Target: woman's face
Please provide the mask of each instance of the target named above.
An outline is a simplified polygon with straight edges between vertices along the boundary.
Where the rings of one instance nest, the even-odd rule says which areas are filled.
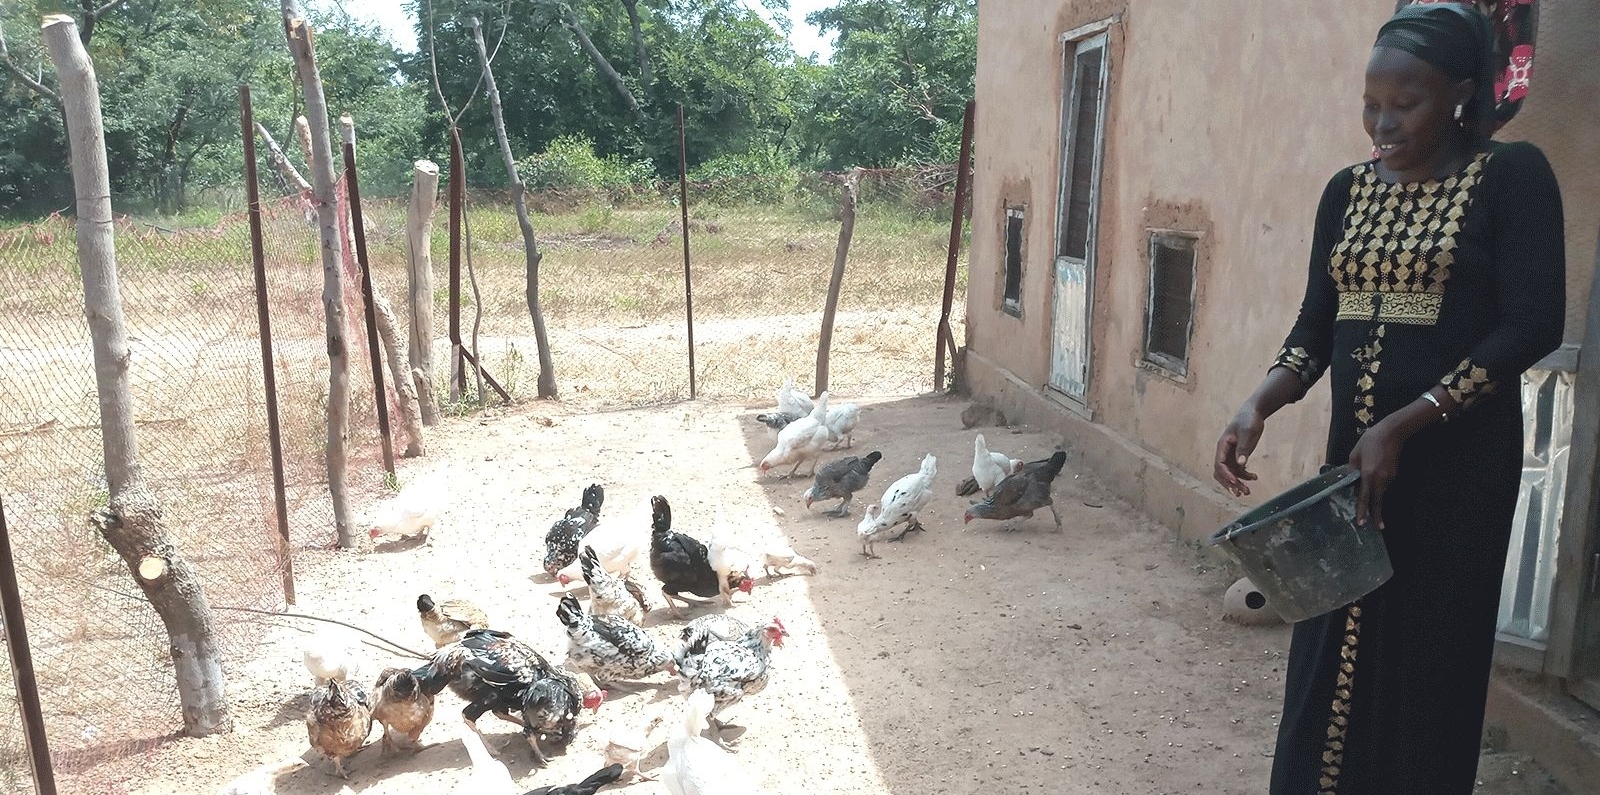
[[[1407,52],[1389,47],[1375,47],[1366,71],[1363,101],[1363,126],[1377,149],[1381,163],[1397,176],[1407,181],[1433,178],[1437,169],[1457,151],[1459,126],[1454,117],[1455,106],[1470,96],[1471,80],[1453,85],[1440,70]]]

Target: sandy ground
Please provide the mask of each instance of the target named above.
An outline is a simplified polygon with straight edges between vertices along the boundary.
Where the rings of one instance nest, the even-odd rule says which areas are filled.
[[[953,493],[971,465],[971,433],[960,428],[961,400],[928,397],[866,402],[853,453],[882,450],[866,502],[933,451],[941,464],[926,532],[879,548],[882,560],[863,559],[850,521],[807,512],[800,497],[808,481],[759,479],[753,465],[772,445],[750,408],[687,403],[657,409],[581,414],[569,405],[533,404],[501,414],[451,422],[436,432],[430,458],[406,463],[401,476],[448,465],[456,485],[430,546],[345,553],[308,551],[300,555],[299,611],[348,621],[415,649],[429,647],[413,608],[417,594],[472,598],[494,621],[559,661],[567,642],[554,613],[559,587],[540,571],[544,531],[590,481],[608,486],[605,518],[617,519],[655,492],[672,500],[676,528],[704,539],[720,505],[742,535],[757,542],[782,538],[821,565],[818,574],[763,581],[731,611],[747,621],[780,615],[792,636],[773,656],[771,685],[729,711],[727,718],[745,727],[738,757],[772,793],[1264,793],[1289,635],[1286,627],[1248,628],[1220,621],[1220,595],[1231,580],[1215,563],[1108,496],[1089,473],[1066,471],[1054,490],[1066,529],[1058,534],[1046,512],[1007,531],[993,523],[960,524],[965,500]],[[140,793],[204,793],[260,765],[313,760],[281,776],[270,793],[337,793],[341,784],[308,749],[303,719],[310,679],[298,656],[305,632],[285,625],[273,629],[255,657],[230,671],[239,729],[234,735],[169,743],[152,760]],[[577,740],[545,770],[534,770],[513,726],[487,715],[480,723],[493,742],[516,741],[501,755],[524,787],[571,783],[598,769],[608,731],[677,712],[681,699],[664,673],[639,693],[619,693],[582,723]],[[460,702],[446,691],[419,754],[384,758],[374,742],[348,762],[353,790],[376,795],[449,792],[469,764],[458,738]],[[1546,775],[1517,756],[1486,757],[1482,792],[1510,795],[1559,795]],[[1023,457],[1045,457],[1058,440],[1026,428],[989,429],[991,447]],[[369,683],[379,667],[407,662],[363,645]],[[645,625],[664,641],[681,625],[657,609]],[[665,730],[656,733],[643,769],[650,773],[665,761]],[[667,792],[657,781],[605,790],[641,795]],[[641,560],[635,578],[654,583]]]

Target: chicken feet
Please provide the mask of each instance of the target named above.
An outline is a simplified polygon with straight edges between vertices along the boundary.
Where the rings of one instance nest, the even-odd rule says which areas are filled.
[[[845,517],[849,515],[849,504],[852,498],[848,497],[841,501],[841,503],[833,509],[824,512],[824,515],[841,518]]]

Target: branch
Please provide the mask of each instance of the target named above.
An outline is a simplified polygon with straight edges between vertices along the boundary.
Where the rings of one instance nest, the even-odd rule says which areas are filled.
[[[93,0],[80,0],[80,4],[83,10],[83,23],[79,37],[82,44],[87,47],[91,41],[94,29],[101,18],[106,14],[125,4],[128,0],[109,0],[98,8],[94,7]]]
[[[633,40],[639,63],[641,84],[647,87],[651,84],[651,69],[648,53],[643,38],[640,17],[638,11],[638,0],[622,0],[628,12]]]
[[[571,7],[562,5],[562,24],[570,30],[596,66],[619,93],[631,112],[641,120],[645,117],[640,105],[621,75],[597,48],[592,41]]]
[[[52,102],[63,115],[65,108],[63,101],[58,93],[39,81],[31,77],[14,62],[9,52],[4,35],[3,26],[0,26],[0,64],[28,89]]]

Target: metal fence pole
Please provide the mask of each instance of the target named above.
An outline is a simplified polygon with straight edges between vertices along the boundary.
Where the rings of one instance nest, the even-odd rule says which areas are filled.
[[[53,795],[57,793],[35,673],[26,634],[18,584],[4,512],[4,503],[0,501],[0,614],[3,618],[4,635],[13,672],[31,770],[38,795]]]
[[[686,141],[683,105],[679,104],[677,110],[678,137],[679,149],[680,203],[682,234],[684,279],[686,302],[686,315],[690,395],[691,399],[697,398],[697,383],[695,355],[692,278],[691,273],[689,216],[687,186]]]
[[[465,193],[464,157],[458,129],[452,127],[450,136],[449,215],[448,312],[448,335],[451,346],[451,402],[460,400],[466,389],[462,342],[460,331],[461,291],[462,229]]]
[[[389,420],[383,368],[383,360],[376,325],[373,287],[366,245],[358,182],[354,141],[346,140],[343,145],[343,156],[356,258],[360,271],[365,325],[374,387],[374,394],[384,467],[392,478],[396,474]]]
[[[940,320],[936,329],[936,352],[933,388],[936,393],[944,390],[947,352],[953,361],[955,350],[955,342],[950,325],[958,266],[969,174],[969,170],[975,115],[975,100],[969,100],[966,105],[957,166],[956,181]]]
[[[266,278],[256,156],[254,141],[255,134],[251,90],[247,83],[239,88],[251,249],[262,360],[270,455],[274,489],[275,514],[278,526],[279,546],[278,552],[282,571],[282,585],[287,606],[296,604],[290,536],[288,521],[280,423],[267,284]]]

